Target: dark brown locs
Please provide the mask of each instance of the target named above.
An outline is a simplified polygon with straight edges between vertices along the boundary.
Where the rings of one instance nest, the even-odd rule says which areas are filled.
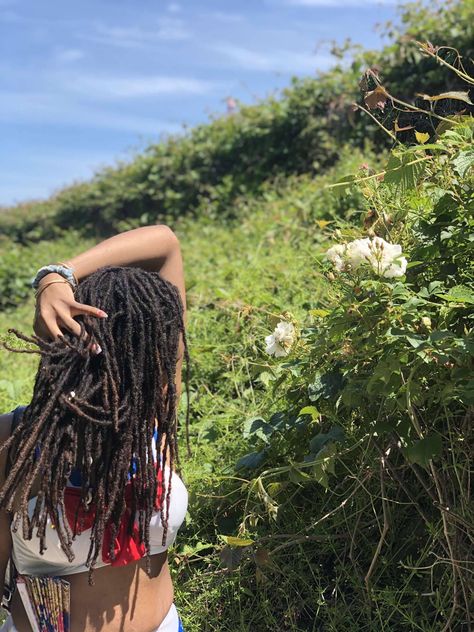
[[[39,353],[41,357],[31,401],[13,435],[0,448],[0,452],[11,446],[12,466],[0,494],[0,507],[13,512],[15,498],[19,497],[19,509],[15,515],[13,528],[18,529],[21,522],[24,538],[39,537],[41,554],[45,548],[45,535],[48,516],[55,526],[63,550],[69,561],[73,560],[72,544],[75,530],[81,527],[76,516],[76,529],[71,530],[65,514],[64,492],[73,466],[81,471],[81,499],[78,510],[96,506],[87,565],[89,569],[89,583],[93,583],[92,572],[101,551],[106,527],[110,528],[113,536],[117,534],[126,508],[125,489],[128,481],[131,486],[131,503],[130,532],[137,519],[140,539],[144,543],[149,573],[150,532],[149,526],[158,490],[157,471],[163,470],[163,489],[161,499],[161,517],[163,525],[163,546],[167,535],[171,488],[171,475],[174,465],[178,465],[176,368],[181,340],[187,367],[189,362],[183,314],[183,305],[177,288],[156,273],[128,267],[104,267],[80,282],[75,300],[102,309],[110,316],[106,319],[78,317],[83,333],[80,339],[66,332],[60,340],[49,342],[11,330],[18,338],[35,345],[35,349],[13,350]],[[152,441],[155,430],[164,438],[159,463],[153,463]],[[28,501],[38,477],[40,482],[33,516],[28,516]],[[103,351],[96,356],[90,350],[91,341],[98,343]],[[169,475],[165,481],[163,466],[169,456]],[[109,554],[114,559],[112,536]],[[189,404],[186,415],[186,428],[189,416]]]

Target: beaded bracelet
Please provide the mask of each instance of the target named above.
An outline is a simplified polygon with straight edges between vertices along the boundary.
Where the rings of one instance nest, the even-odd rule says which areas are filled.
[[[76,278],[74,274],[74,270],[71,268],[62,264],[53,264],[41,267],[37,272],[31,283],[33,289],[38,289],[40,281],[47,275],[51,273],[56,273],[62,276],[71,286],[74,291],[77,287],[78,283]]]

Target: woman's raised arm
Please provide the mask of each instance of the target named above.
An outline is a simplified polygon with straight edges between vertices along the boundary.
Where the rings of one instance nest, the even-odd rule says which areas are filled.
[[[137,228],[109,238],[84,252],[63,262],[73,268],[79,282],[99,268],[110,265],[125,266],[138,266],[148,270],[160,272],[161,276],[178,287],[185,307],[185,292],[183,266],[178,238],[169,227],[162,225]],[[63,283],[48,284],[52,280],[63,280],[58,274],[50,273],[40,282],[39,289],[47,285],[41,292],[37,301],[34,328],[37,335],[43,338],[54,338],[61,334],[61,328],[65,328],[79,335],[80,327],[73,317],[81,314],[88,314],[98,317],[106,317],[105,313],[92,306],[84,305],[75,301],[73,292],[69,284]]]

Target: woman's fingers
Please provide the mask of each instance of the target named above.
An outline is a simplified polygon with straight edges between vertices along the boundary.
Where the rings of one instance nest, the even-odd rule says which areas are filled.
[[[81,328],[80,324],[71,317],[69,313],[63,312],[58,312],[58,316],[61,322],[62,326],[78,337],[80,336],[81,332]]]
[[[56,339],[64,334],[59,327],[55,317],[51,314],[52,315],[42,316],[40,320],[35,323],[35,331],[39,337],[45,339],[49,338]]]
[[[79,303],[75,301],[71,306],[71,313],[74,313],[74,315],[82,314],[86,314],[94,317],[103,318],[107,318],[108,316],[104,311],[98,308],[88,305]]]
[[[34,325],[35,332],[42,338],[47,339],[56,339],[64,334],[64,330],[67,330],[77,337],[81,335],[81,326],[74,318],[74,316],[81,315],[88,315],[97,318],[106,318],[107,314],[101,309],[72,300],[61,300],[47,303],[37,306]],[[95,351],[94,344],[90,348]],[[101,352],[98,348],[97,353]]]

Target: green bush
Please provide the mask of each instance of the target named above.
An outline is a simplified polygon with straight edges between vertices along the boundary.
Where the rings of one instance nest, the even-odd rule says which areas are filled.
[[[282,316],[289,334],[276,348],[285,358],[267,367],[264,382],[269,385],[269,410],[244,424],[244,436],[254,448],[236,464],[241,473],[256,471],[249,485],[247,509],[239,533],[259,542],[253,524],[264,516],[277,521],[280,512],[288,511],[288,496],[298,495],[298,487],[311,489],[311,499],[300,508],[307,519],[315,503],[320,509],[309,523],[287,538],[298,544],[314,540],[326,542],[318,557],[324,568],[333,568],[325,580],[328,587],[346,577],[338,589],[347,608],[360,608],[365,630],[374,617],[393,631],[409,626],[420,630],[461,629],[468,625],[472,576],[469,563],[474,519],[469,489],[469,464],[474,398],[473,361],[474,269],[473,265],[474,121],[467,118],[439,136],[435,144],[395,148],[382,174],[358,172],[351,186],[361,191],[365,199],[358,226],[342,221],[332,235],[338,246],[328,252],[329,262],[321,258],[318,265],[328,281],[325,300],[311,301],[307,318],[300,322]],[[319,611],[321,625],[334,626],[335,613],[329,602]],[[270,550],[265,553],[277,567],[282,560]],[[407,262],[392,244],[401,244]],[[347,546],[347,536],[357,547]],[[365,607],[359,601],[365,593]],[[347,188],[345,182],[334,190]]]

